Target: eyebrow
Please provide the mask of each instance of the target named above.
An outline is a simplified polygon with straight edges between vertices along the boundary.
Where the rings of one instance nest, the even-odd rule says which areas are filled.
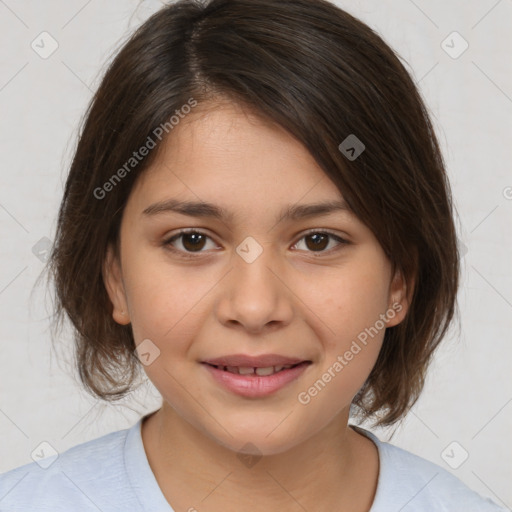
[[[204,218],[208,217],[230,222],[234,219],[235,215],[221,207],[208,202],[198,201],[182,201],[175,199],[169,199],[152,204],[144,209],[142,214],[148,216],[155,216],[164,213],[173,212],[188,216]],[[296,220],[320,216],[324,216],[335,212],[342,211],[350,212],[351,211],[347,204],[344,200],[334,200],[332,201],[308,204],[289,205],[283,208],[275,221],[280,222],[284,220]]]

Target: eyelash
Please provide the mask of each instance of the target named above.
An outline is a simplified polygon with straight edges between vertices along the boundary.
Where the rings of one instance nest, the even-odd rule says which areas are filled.
[[[207,233],[194,229],[185,229],[178,232],[163,242],[162,244],[167,249],[175,253],[184,258],[195,258],[205,251],[191,252],[183,251],[172,246],[173,242],[186,234],[199,234],[211,239],[211,238]],[[293,245],[297,245],[303,238],[313,234],[323,234],[328,235],[339,243],[339,245],[333,249],[321,251],[307,251],[316,254],[322,254],[327,253],[341,249],[345,245],[351,243],[328,230],[311,229],[302,235],[302,237]]]

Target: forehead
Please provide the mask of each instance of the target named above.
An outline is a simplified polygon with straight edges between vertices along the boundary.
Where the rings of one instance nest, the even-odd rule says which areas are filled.
[[[222,104],[197,110],[183,118],[162,143],[158,156],[137,182],[131,194],[143,198],[144,203],[162,200],[169,196],[213,203],[228,204],[239,210],[267,209],[285,203],[329,201],[341,200],[341,194],[304,146],[281,127],[236,104]]]

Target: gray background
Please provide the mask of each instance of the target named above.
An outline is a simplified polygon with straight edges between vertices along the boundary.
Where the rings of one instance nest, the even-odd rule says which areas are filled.
[[[446,1],[437,0],[341,1],[335,2],[373,27],[405,60],[431,110],[445,156],[460,219],[459,236],[467,251],[462,261],[463,281],[459,296],[461,311],[461,331],[453,330],[437,353],[423,394],[391,442],[450,470],[475,491],[511,508],[512,384],[510,377],[512,310],[511,248],[512,180],[511,169],[512,75],[510,67],[512,0]],[[160,398],[151,384],[114,406],[96,401],[80,389],[73,370],[69,338],[56,341],[57,353],[52,351],[48,317],[51,312],[50,296],[34,284],[42,269],[46,238],[52,240],[62,189],[76,140],[78,123],[111,55],[131,31],[162,5],[160,1],[69,1],[0,0],[0,111],[1,177],[0,200],[0,344],[0,472],[31,461],[31,452],[45,440],[59,452],[84,441],[133,425],[141,415],[158,407]],[[51,41],[40,33],[46,31],[59,43],[56,52],[44,59],[30,46],[39,44],[39,52],[51,50]],[[381,439],[388,440],[389,429],[374,429]],[[469,47],[460,56],[466,40]]]

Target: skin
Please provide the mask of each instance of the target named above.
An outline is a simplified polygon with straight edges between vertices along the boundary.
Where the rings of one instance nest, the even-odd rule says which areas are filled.
[[[347,426],[351,401],[368,376],[379,354],[385,332],[383,328],[306,406],[298,402],[298,393],[307,391],[367,327],[372,326],[394,304],[400,304],[402,310],[386,322],[387,328],[400,323],[406,314],[410,295],[400,274],[392,274],[391,264],[371,230],[347,209],[308,219],[275,221],[283,206],[341,199],[341,194],[302,144],[282,129],[235,105],[218,103],[213,109],[195,110],[175,127],[155,162],[136,182],[123,213],[120,238],[120,262],[109,247],[103,270],[106,287],[114,307],[113,319],[121,325],[131,323],[136,345],[149,338],[161,352],[144,370],[163,398],[162,408],[143,420],[142,437],[148,460],[165,497],[176,510],[224,511],[329,510],[369,511],[378,483],[379,459],[374,443]],[[199,361],[233,353],[257,354],[274,353],[313,361],[302,376],[270,396],[255,399],[238,396],[218,385]],[[146,217],[141,212],[151,204],[173,197],[182,200],[201,200],[214,203],[234,214],[233,219],[195,218],[172,212]],[[249,264],[235,250],[248,235],[254,238],[264,251]],[[196,228],[208,236],[195,246],[188,236],[175,239],[170,248],[163,243],[182,228]],[[249,441],[262,456],[251,468],[237,455]],[[329,230],[349,243],[342,244],[330,237],[317,247],[308,230]],[[255,448],[242,450],[254,454]]]

